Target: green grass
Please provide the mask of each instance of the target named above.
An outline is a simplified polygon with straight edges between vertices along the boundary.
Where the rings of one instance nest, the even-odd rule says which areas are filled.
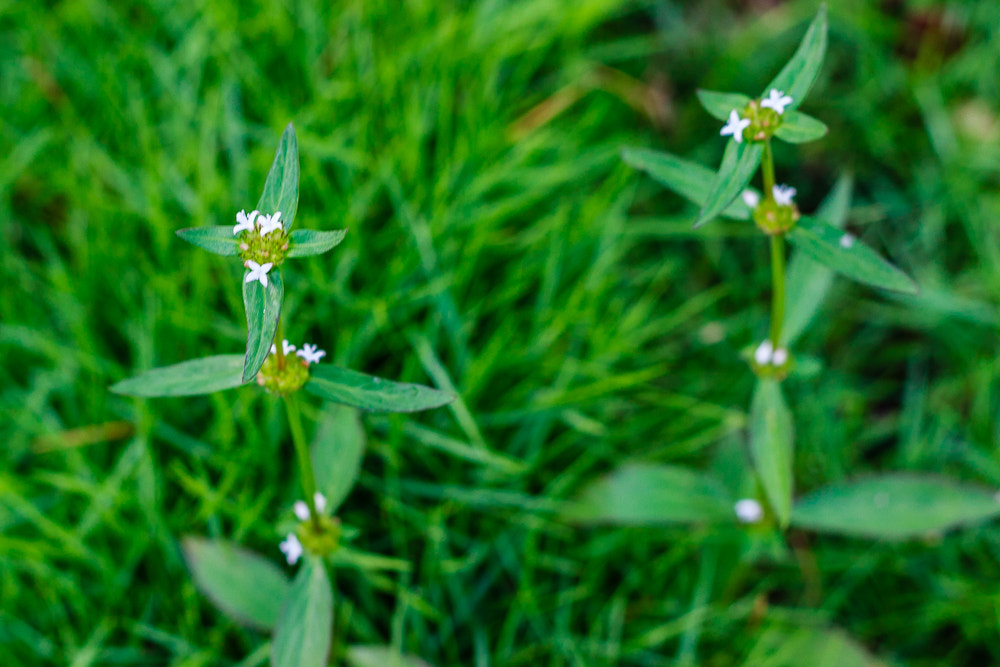
[[[662,148],[712,164],[722,152],[717,125],[696,103],[695,87],[756,92],[791,53],[816,5],[803,0],[761,14],[716,1],[698,4],[552,0],[485,2],[208,3],[65,1],[49,7],[0,2],[0,411],[0,663],[7,665],[265,665],[264,637],[229,622],[195,591],[180,556],[178,538],[188,534],[229,537],[280,560],[275,522],[299,495],[291,442],[277,401],[248,388],[203,398],[135,401],[108,394],[106,386],[139,370],[200,356],[241,351],[245,333],[236,266],[185,244],[173,234],[181,227],[226,223],[256,200],[282,127],[294,120],[300,141],[302,179],[298,226],[351,229],[333,253],[288,265],[285,320],[290,339],[319,341],[337,363],[388,377],[457,387],[462,404],[415,417],[367,418],[370,451],[340,517],[359,532],[355,547],[409,563],[377,573],[339,572],[335,645],[392,642],[438,665],[711,665],[782,664],[770,647],[794,644],[808,628],[838,627],[893,665],[980,665],[1000,661],[1000,529],[987,525],[921,543],[885,544],[793,534],[794,559],[768,565],[742,565],[705,530],[574,528],[553,521],[552,504],[626,459],[717,466],[742,445],[752,376],[737,354],[767,331],[767,244],[730,222],[690,231],[695,211],[619,161],[622,145]],[[803,109],[831,126],[826,140],[777,151],[778,178],[796,185],[803,210],[813,209],[844,168],[856,173],[857,193],[848,226],[918,279],[920,297],[894,298],[841,280],[798,350],[823,359],[819,377],[786,383],[798,433],[797,474],[800,490],[874,470],[931,470],[1000,487],[998,356],[1000,168],[1000,15],[987,3],[938,7],[885,10],[857,0],[832,5],[830,50],[823,74]]]

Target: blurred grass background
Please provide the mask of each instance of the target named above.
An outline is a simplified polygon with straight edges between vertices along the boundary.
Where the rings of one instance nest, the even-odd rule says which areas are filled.
[[[1000,529],[988,525],[917,544],[878,544],[792,533],[790,561],[754,566],[712,558],[712,534],[689,529],[570,529],[551,520],[551,504],[626,459],[705,465],[722,447],[740,446],[752,378],[737,352],[766,333],[769,281],[766,244],[743,225],[718,222],[692,233],[692,209],[619,161],[621,146],[649,146],[715,164],[723,147],[717,124],[696,104],[696,86],[756,94],[791,54],[817,4],[805,1],[624,2],[620,0],[176,2],[164,0],[0,2],[0,438],[0,654],[2,665],[253,665],[266,663],[265,637],[232,624],[195,591],[179,555],[177,539],[187,533],[230,537],[279,559],[274,522],[298,495],[287,428],[274,400],[249,388],[203,398],[138,402],[110,395],[107,385],[140,369],[243,348],[244,327],[237,266],[181,243],[175,229],[229,222],[256,200],[282,127],[294,120],[300,141],[302,180],[298,225],[351,230],[334,253],[286,266],[289,338],[319,342],[336,362],[389,377],[457,386],[464,403],[418,417],[368,418],[369,454],[341,518],[360,531],[356,547],[409,561],[409,568],[338,577],[336,645],[392,642],[438,665],[806,665],[779,653],[815,628],[839,627],[890,665],[982,665],[1000,662]],[[838,280],[820,320],[798,346],[825,363],[819,377],[786,383],[796,416],[800,490],[877,469],[933,470],[1000,487],[997,336],[1000,295],[1000,8],[991,2],[833,2],[827,62],[804,110],[831,126],[826,140],[777,152],[779,179],[798,187],[800,207],[810,212],[845,169],[855,175],[856,192],[849,227],[919,280],[922,294],[906,300]]]

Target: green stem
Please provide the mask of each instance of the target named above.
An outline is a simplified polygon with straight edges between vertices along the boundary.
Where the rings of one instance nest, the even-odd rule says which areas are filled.
[[[771,342],[775,348],[780,347],[780,338],[784,315],[785,301],[785,251],[784,234],[776,234],[771,237],[772,281],[773,292],[770,337]]]
[[[281,319],[279,315],[273,343],[277,352],[276,357],[279,371],[284,370],[285,366],[285,362],[282,343],[283,339],[283,327]]]
[[[319,517],[315,503],[316,483],[309,450],[304,433],[297,399],[292,393],[283,397],[299,465],[302,484],[310,514],[316,528],[320,528]]]
[[[764,141],[764,149],[762,157],[762,171],[764,186],[764,199],[773,199],[773,188],[775,184],[775,177],[773,157],[770,140],[768,139]]]

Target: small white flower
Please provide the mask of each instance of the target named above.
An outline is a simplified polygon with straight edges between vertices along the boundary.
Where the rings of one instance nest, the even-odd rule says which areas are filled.
[[[272,215],[274,216],[261,215],[260,222],[260,236],[263,237],[273,231],[282,228],[282,224],[280,221],[281,212],[279,211]]]
[[[780,366],[784,365],[788,358],[788,353],[786,349],[782,348],[777,348],[779,349],[774,350],[773,354],[771,358],[771,363],[775,366]]]
[[[850,234],[844,234],[839,241],[839,245],[844,249],[848,249],[852,247],[856,239]]]
[[[754,358],[758,365],[763,366],[767,364],[771,361],[773,352],[773,346],[771,340],[764,340],[757,348],[754,353]]]
[[[743,138],[743,130],[750,125],[751,121],[748,119],[741,119],[735,109],[730,112],[728,121],[719,134],[723,136],[732,135],[734,140],[739,144]]]
[[[746,205],[752,209],[757,207],[760,200],[760,196],[756,192],[752,190],[746,189],[741,194],[742,198]]]
[[[743,523],[757,523],[763,516],[763,508],[757,500],[748,498],[744,498],[735,503],[734,510],[739,521]]]
[[[319,345],[316,345],[305,343],[302,349],[297,352],[296,354],[307,362],[307,364],[318,363],[322,357],[326,355],[325,351],[317,349]]]
[[[244,265],[251,270],[245,277],[245,283],[249,283],[258,279],[262,286],[267,287],[269,281],[267,275],[274,263],[269,262],[262,265],[252,260],[247,260]]]
[[[236,216],[238,224],[233,229],[233,234],[237,235],[242,231],[246,230],[250,231],[254,229],[254,221],[258,214],[258,211],[254,210],[247,216],[245,210],[241,210]]]
[[[793,187],[785,185],[774,185],[772,188],[772,194],[776,203],[783,206],[792,206],[792,199],[796,193],[796,189]]]
[[[296,501],[293,506],[293,511],[296,517],[301,521],[307,521],[310,517],[310,512],[307,504],[303,501]]]
[[[288,565],[294,565],[303,553],[303,548],[295,533],[289,533],[286,539],[280,543],[279,548],[281,552],[285,554]]]
[[[784,92],[775,89],[771,89],[768,99],[762,100],[759,106],[771,108],[780,115],[784,113],[785,107],[793,102],[793,98],[784,94]]]
[[[322,514],[325,510],[327,503],[325,496],[318,492],[314,493],[314,501],[317,511]]]

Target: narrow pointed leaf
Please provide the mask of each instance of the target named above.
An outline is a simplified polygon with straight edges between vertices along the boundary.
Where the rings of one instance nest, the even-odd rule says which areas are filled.
[[[318,489],[326,498],[330,513],[334,514],[354,485],[357,480],[366,445],[366,436],[357,409],[339,405],[327,404],[324,409],[313,440],[311,452],[314,471]]]
[[[224,541],[187,536],[182,543],[184,557],[196,585],[221,611],[240,623],[264,629],[271,629],[277,621],[281,607],[291,588],[288,578],[276,565],[253,552]]]
[[[748,105],[752,98],[743,94],[722,92],[700,89],[695,92],[699,100],[707,112],[716,119],[727,122],[731,111],[736,110],[742,116],[743,109]]]
[[[347,233],[347,229],[326,231],[312,230],[296,230],[291,232],[289,248],[287,257],[301,257],[321,254],[331,249],[340,243]]]
[[[773,379],[761,378],[757,384],[751,404],[750,421],[750,448],[754,465],[771,506],[782,527],[788,524],[791,512],[793,485],[792,473],[794,449],[794,435],[791,415],[780,388],[780,383]]]
[[[719,171],[716,176],[705,202],[694,225],[697,228],[711,220],[728,208],[746,187],[760,163],[764,145],[758,142],[738,142],[730,140],[727,145]]]
[[[178,364],[153,369],[137,376],[123,380],[111,386],[110,390],[116,393],[140,397],[171,397],[207,394],[243,385],[241,370],[243,365],[243,355],[219,355],[187,361]]]
[[[645,149],[627,148],[622,151],[623,160],[632,167],[646,172],[655,180],[697,205],[702,206],[706,202],[716,174],[710,169],[700,164],[681,158],[670,153]],[[750,218],[751,210],[738,196],[731,204],[722,211],[721,215],[733,219],[745,220]]]
[[[916,284],[900,270],[885,260],[869,247],[848,234],[821,220],[803,216],[795,227],[788,235],[789,240],[812,258],[848,278],[876,287],[915,295],[919,290]]]
[[[325,667],[330,653],[333,627],[333,598],[331,585],[322,560],[308,557],[299,570],[280,614],[272,643],[271,663],[273,667]]]
[[[576,523],[607,523],[619,525],[660,525],[674,523],[729,521],[734,519],[733,501],[721,483],[707,475],[681,467],[651,464],[629,464],[586,486],[575,500],[568,504],[562,515],[565,520]]]
[[[248,335],[242,380],[248,382],[254,379],[269,353],[277,327],[283,296],[283,285],[280,271],[272,269],[268,274],[268,284],[265,288],[259,281],[243,282],[243,294],[248,326]]]
[[[304,387],[306,391],[326,400],[372,412],[412,412],[440,407],[456,399],[453,394],[421,385],[395,382],[349,370],[321,364],[311,368],[311,377]]]
[[[818,76],[825,53],[827,41],[827,19],[826,4],[821,4],[802,41],[791,59],[764,90],[765,98],[771,89],[781,90],[793,100],[786,110],[797,108],[802,102]]]
[[[826,135],[828,131],[827,126],[819,120],[798,111],[786,110],[782,117],[781,124],[775,132],[775,136],[789,143],[804,143],[816,140]]]
[[[431,667],[430,664],[414,656],[402,655],[390,646],[350,646],[347,651],[346,658],[347,664],[351,667]]]
[[[852,482],[837,484],[817,490],[796,502],[791,522],[798,527],[853,536],[890,539],[913,538],[987,520],[1000,515],[1000,503],[994,493],[932,475],[894,474]]]
[[[226,256],[234,256],[239,254],[238,237],[233,235],[232,227],[226,226],[206,226],[178,230],[176,234],[185,241],[216,254]]]
[[[256,208],[263,214],[271,215],[278,211],[282,214],[280,219],[286,231],[291,229],[297,210],[299,187],[299,164],[296,134],[293,125],[289,123],[281,136],[274,160],[267,177],[263,191]]]

